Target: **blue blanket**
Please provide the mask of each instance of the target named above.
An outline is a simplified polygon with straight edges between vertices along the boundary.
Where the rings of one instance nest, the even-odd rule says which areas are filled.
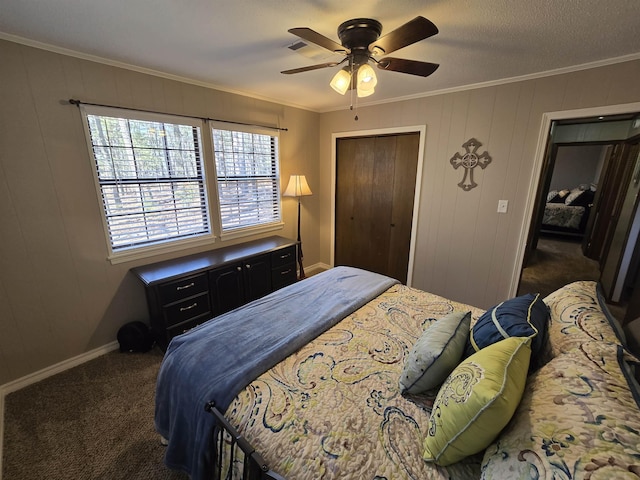
[[[166,466],[187,472],[193,480],[201,480],[210,475],[210,447],[213,417],[204,410],[205,403],[213,400],[220,411],[224,413],[237,394],[253,380],[348,315],[398,282],[392,278],[350,267],[337,267],[280,290],[212,320],[171,341],[161,365],[156,387],[155,427],[158,432],[169,441],[165,457]]]

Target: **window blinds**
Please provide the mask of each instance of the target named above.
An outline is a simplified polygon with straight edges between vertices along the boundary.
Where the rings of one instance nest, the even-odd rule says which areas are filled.
[[[111,247],[114,252],[135,246],[140,246],[210,233],[210,228],[201,155],[200,127],[190,125],[88,114],[87,118],[93,152]]]
[[[278,148],[278,137],[258,133],[213,129],[212,132],[217,179],[221,224],[223,233],[242,228],[277,222],[281,219],[279,195]]]

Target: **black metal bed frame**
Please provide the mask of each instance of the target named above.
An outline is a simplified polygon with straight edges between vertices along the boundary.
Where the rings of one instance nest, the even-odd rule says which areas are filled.
[[[212,433],[212,468],[214,480],[286,480],[282,476],[270,470],[263,458],[239,432],[229,423],[221,412],[216,407],[213,401],[205,404],[205,410],[214,416],[215,422]]]

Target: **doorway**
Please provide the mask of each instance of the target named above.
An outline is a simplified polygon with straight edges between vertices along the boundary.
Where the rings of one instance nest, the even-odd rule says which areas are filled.
[[[529,202],[533,201],[526,245],[523,257],[517,295],[534,289],[545,295],[567,283],[578,280],[596,280],[602,285],[612,313],[623,323],[628,298],[612,297],[606,272],[625,270],[621,253],[610,245],[624,243],[631,229],[630,212],[621,216],[623,202],[630,187],[630,179],[636,163],[634,143],[640,129],[638,110],[623,113],[549,120],[544,149],[535,193],[530,191]],[[629,271],[629,276],[635,278],[635,271]],[[568,223],[558,223],[557,218]]]
[[[333,239],[332,264],[354,266],[387,275],[407,284],[411,282],[413,250],[422,164],[424,129],[419,127],[406,130],[360,132],[356,134],[335,136],[334,152]]]

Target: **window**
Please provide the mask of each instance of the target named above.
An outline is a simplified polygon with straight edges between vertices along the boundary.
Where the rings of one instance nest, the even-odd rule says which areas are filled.
[[[111,252],[110,259],[134,248],[154,247],[171,242],[184,241],[204,236],[210,241],[212,234],[210,225],[202,157],[201,122],[197,120],[120,110],[85,106],[83,110],[87,135],[95,165],[96,181],[104,210],[104,221]]]
[[[227,234],[254,227],[277,223],[281,221],[279,186],[278,153],[278,137],[262,133],[218,129],[214,128],[212,131],[222,234]]]

